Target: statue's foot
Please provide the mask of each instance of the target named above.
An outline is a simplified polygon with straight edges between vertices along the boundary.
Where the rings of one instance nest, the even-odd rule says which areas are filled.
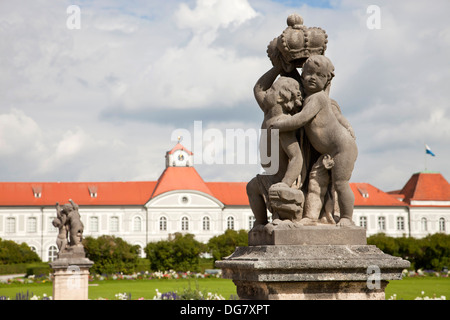
[[[306,217],[302,218],[298,223],[298,224],[307,226],[308,225],[316,225],[317,223],[317,221],[313,219]]]
[[[265,224],[254,224],[253,229],[252,227],[251,231],[255,231],[255,232],[264,230],[265,226]]]
[[[353,223],[352,219],[346,218],[341,218],[337,224],[337,226],[343,227],[348,226],[352,226],[354,225],[354,221]]]

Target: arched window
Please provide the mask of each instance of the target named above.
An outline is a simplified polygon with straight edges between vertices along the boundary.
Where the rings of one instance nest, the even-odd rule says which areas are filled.
[[[421,229],[422,231],[426,231],[428,230],[427,225],[427,220],[424,216],[421,220]]]
[[[227,229],[235,230],[234,229],[234,217],[230,216],[227,219]]]
[[[378,217],[378,230],[382,231],[386,230],[386,221],[385,217],[381,216],[382,217]]]
[[[99,224],[98,221],[98,217],[94,216],[92,216],[91,218],[90,216],[89,223],[89,228],[91,232],[96,232],[100,231],[98,229]]]
[[[252,214],[252,216],[249,216],[248,219],[248,229],[251,230],[253,228],[255,220],[255,218]]]
[[[133,231],[136,232],[140,232],[142,227],[141,224],[142,226],[142,221],[141,217],[137,216],[135,218],[134,216],[133,223]]]
[[[444,232],[446,231],[445,220],[442,216],[439,220],[439,232]]]
[[[15,233],[16,229],[16,219],[13,217],[8,217],[6,220],[6,233]]]
[[[405,230],[405,228],[404,217],[397,217],[397,230],[401,231]]]
[[[51,262],[55,260],[56,260],[56,259],[58,255],[58,250],[56,246],[53,245],[49,247],[48,252],[48,261]]]
[[[160,217],[159,222],[159,230],[162,231],[167,231],[167,218],[163,216],[164,217]]]
[[[119,218],[115,216],[116,217],[111,217],[110,220],[110,231],[113,232],[118,232],[119,230]]]
[[[209,231],[210,229],[210,218],[208,216],[204,216],[206,217],[203,217],[202,222],[203,230],[205,231]]]
[[[361,216],[359,219],[359,226],[361,227],[365,227],[363,228],[367,229],[367,217],[365,216]]]
[[[185,216],[183,218],[182,216],[181,223],[181,230],[184,231],[188,231],[189,229],[189,218]]]
[[[29,217],[27,220],[27,232],[32,233],[36,233],[37,231],[37,221],[36,217]]]

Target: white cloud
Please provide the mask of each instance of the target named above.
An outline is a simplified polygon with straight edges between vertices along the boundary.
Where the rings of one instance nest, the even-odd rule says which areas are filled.
[[[81,30],[67,30],[66,23],[68,2],[28,1],[5,1],[0,3],[0,125],[0,149],[3,180],[41,179],[46,180],[115,180],[156,179],[164,166],[164,154],[174,143],[169,139],[173,129],[167,118],[177,118],[177,125],[188,128],[193,124],[184,118],[188,112],[218,129],[259,125],[262,116],[253,97],[252,88],[257,79],[271,66],[266,53],[267,44],[285,29],[287,15],[296,11],[303,16],[305,25],[323,27],[329,35],[327,54],[337,68],[331,94],[339,103],[355,129],[360,154],[352,180],[368,182],[387,190],[401,187],[412,173],[423,169],[423,143],[429,144],[438,156],[428,162],[429,169],[440,171],[449,179],[450,143],[450,92],[446,88],[450,75],[446,64],[450,51],[450,29],[448,22],[449,1],[377,1],[381,11],[381,30],[369,30],[366,25],[368,1],[349,0],[334,2],[332,8],[290,7],[269,0],[247,1],[227,0],[130,2],[97,0],[81,3]],[[245,180],[255,172],[245,167],[232,169],[216,166],[202,166],[197,169],[209,180]],[[155,112],[165,112],[169,116],[161,116]],[[223,110],[234,110],[230,116]]]

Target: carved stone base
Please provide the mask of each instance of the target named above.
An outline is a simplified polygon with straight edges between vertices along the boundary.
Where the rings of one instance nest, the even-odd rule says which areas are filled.
[[[241,299],[377,299],[384,299],[384,290],[389,280],[396,280],[401,279],[402,270],[409,267],[410,263],[403,259],[385,254],[375,246],[363,244],[364,245],[266,245],[243,247],[238,247],[232,255],[221,261],[216,261],[216,266],[222,269],[224,278],[232,279],[237,287],[237,293]]]
[[[234,280],[237,290],[238,295],[240,299],[272,300],[385,300],[385,295],[384,291],[388,281],[381,281],[379,289],[375,288],[371,290],[368,289],[366,281],[320,281],[298,282],[253,282]]]
[[[341,227],[334,225],[301,226],[288,221],[278,226],[273,226],[269,224],[264,227],[255,228],[250,231],[248,235],[248,242],[250,246],[261,245],[324,245],[328,244],[341,245],[347,244],[352,245],[363,245],[367,243],[366,232],[364,228],[355,226],[347,227]]]
[[[84,249],[82,254],[76,250],[74,252],[66,252],[60,253],[58,259],[50,263],[53,270],[53,300],[88,300],[88,291],[89,269],[94,263],[84,256]]]

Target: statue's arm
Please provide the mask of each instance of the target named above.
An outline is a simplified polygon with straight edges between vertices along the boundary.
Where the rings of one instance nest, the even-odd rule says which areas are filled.
[[[60,218],[61,216],[61,208],[58,202],[56,204],[57,217]]]
[[[302,111],[292,116],[287,116],[283,117],[278,121],[273,124],[272,129],[278,129],[282,132],[290,131],[295,130],[302,127],[312,120],[323,107],[328,103],[325,96],[317,94],[315,96],[311,96],[309,100],[303,107]]]
[[[266,91],[270,88],[277,77],[280,73],[282,69],[278,66],[274,66],[262,76],[260,77],[254,87],[254,92],[255,98],[262,109],[265,111],[263,105],[263,101],[266,94]]]

